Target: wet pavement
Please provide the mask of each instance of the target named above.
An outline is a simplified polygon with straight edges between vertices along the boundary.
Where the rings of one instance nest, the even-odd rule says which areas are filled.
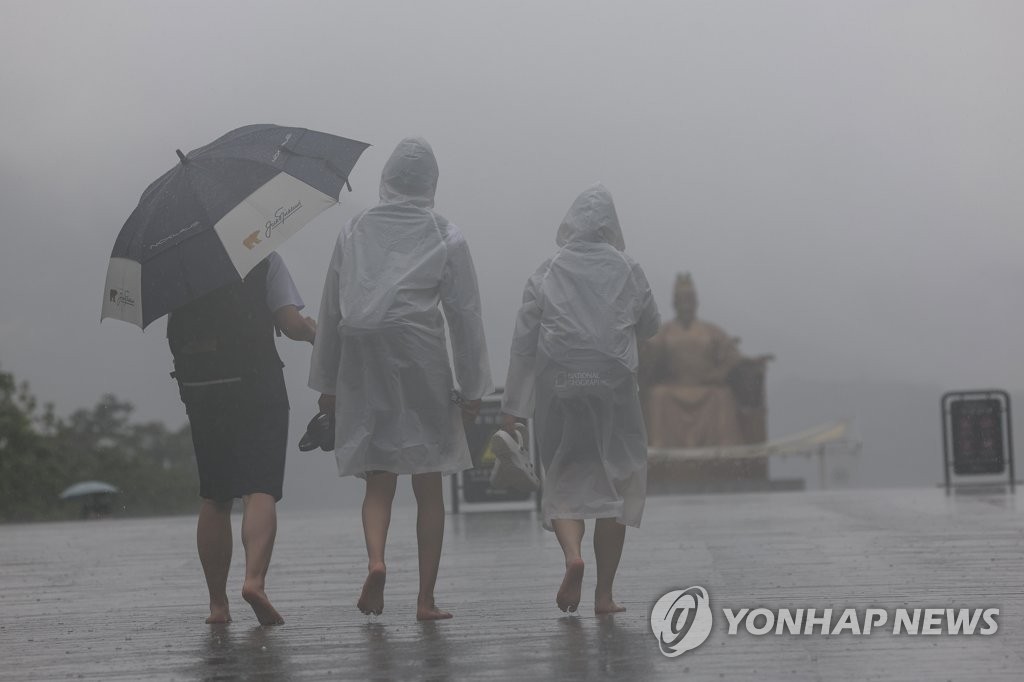
[[[1022,515],[1012,497],[999,495],[946,496],[936,489],[651,497],[642,529],[629,531],[615,593],[628,612],[600,619],[592,613],[593,565],[588,562],[581,615],[566,617],[553,604],[561,573],[561,553],[553,536],[541,530],[532,510],[450,515],[437,602],[455,613],[452,621],[421,624],[414,620],[416,573],[413,508],[396,508],[392,524],[385,614],[376,618],[363,617],[354,607],[366,566],[358,512],[283,512],[267,591],[288,623],[262,629],[240,597],[233,600],[233,624],[205,626],[205,591],[194,547],[194,519],[172,518],[0,526],[0,680],[234,680],[238,679],[483,680],[992,679],[1020,680],[1024,675],[1024,573],[1022,569]],[[729,636],[721,608],[813,608],[999,608],[998,631],[991,636],[894,635],[884,627],[869,635],[752,635],[743,628]],[[710,593],[715,625],[706,643],[676,658],[663,657],[648,622],[650,608],[663,593],[700,584]],[[241,544],[236,540],[231,591],[241,589]]]

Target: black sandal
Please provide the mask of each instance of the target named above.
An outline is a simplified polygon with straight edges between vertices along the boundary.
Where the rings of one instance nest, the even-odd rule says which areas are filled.
[[[307,427],[306,431],[300,440],[298,446],[300,451],[307,452],[319,448],[324,451],[334,451],[335,432],[333,416],[322,412],[312,418]]]

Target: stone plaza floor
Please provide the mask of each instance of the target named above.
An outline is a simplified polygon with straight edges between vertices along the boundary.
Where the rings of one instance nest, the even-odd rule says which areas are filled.
[[[0,680],[244,680],[249,679],[464,680],[975,680],[1024,680],[1024,566],[1021,561],[1024,520],[1013,496],[1000,494],[946,496],[940,489],[895,489],[650,497],[641,530],[629,529],[615,596],[629,610],[616,616],[596,617],[592,611],[593,563],[588,561],[580,616],[565,616],[553,604],[563,565],[554,535],[542,530],[533,510],[450,514],[437,593],[438,605],[455,613],[454,620],[423,624],[414,621],[416,587],[415,508],[395,508],[388,552],[389,575],[384,615],[375,618],[362,616],[354,606],[366,568],[358,508],[343,512],[283,512],[267,591],[288,623],[262,629],[239,596],[232,601],[233,624],[205,626],[205,590],[194,546],[194,519],[186,517],[0,526]],[[997,633],[990,635],[893,635],[889,624],[868,634],[752,635],[743,627],[730,636],[722,608],[844,608],[999,608]],[[701,585],[710,595],[714,625],[703,645],[672,659],[662,655],[649,623],[650,609],[665,592]],[[241,543],[236,539],[231,593],[241,588]]]

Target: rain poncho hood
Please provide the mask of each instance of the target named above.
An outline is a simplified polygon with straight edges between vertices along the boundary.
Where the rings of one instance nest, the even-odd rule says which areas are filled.
[[[516,320],[503,402],[504,412],[519,417],[534,416],[539,450],[546,475],[542,509],[546,521],[556,518],[616,518],[626,525],[640,525],[646,487],[646,440],[637,389],[638,337],[647,338],[657,332],[661,320],[643,269],[624,252],[624,242],[611,195],[601,184],[586,189],[573,203],[557,232],[558,252],[540,266],[527,282]]]
[[[574,241],[610,244],[620,251],[625,251],[625,245],[612,197],[603,184],[597,183],[580,194],[570,208],[559,227],[556,239],[557,246],[563,247]]]
[[[439,172],[438,167],[432,148],[424,139],[417,137],[408,137],[400,142],[385,165],[382,172],[379,196],[382,203],[407,203],[426,208],[433,208]]]
[[[403,139],[386,164],[381,179],[380,204],[353,218],[339,236],[327,275],[311,363],[309,387],[336,396],[336,456],[340,475],[361,475],[374,469],[399,473],[456,472],[472,466],[458,407],[451,402],[452,365],[460,392],[468,399],[478,399],[492,390],[477,281],[468,246],[459,228],[432,210],[438,173],[432,149],[420,138]],[[452,363],[447,356],[445,318],[451,333]]]

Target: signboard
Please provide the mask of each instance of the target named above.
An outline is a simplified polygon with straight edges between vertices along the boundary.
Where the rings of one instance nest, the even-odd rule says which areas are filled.
[[[954,473],[959,475],[970,474],[1000,474],[1005,471],[1006,463],[1004,444],[1003,412],[1001,401],[993,398],[956,399],[950,403],[950,413],[952,433],[952,462]]]
[[[463,497],[466,502],[493,502],[522,501],[530,499],[532,494],[517,491],[492,488],[489,481],[495,457],[489,446],[491,437],[499,427],[501,418],[500,399],[491,397],[483,400],[480,412],[474,424],[466,428],[466,435],[474,467],[461,473],[461,485]]]
[[[1007,474],[1007,483],[1011,492],[1015,491],[1015,483],[1010,396],[1006,391],[994,389],[989,390],[957,391],[946,393],[942,398],[944,476],[947,495],[954,484],[951,476],[992,475]],[[993,484],[989,481],[983,481],[983,485]]]

